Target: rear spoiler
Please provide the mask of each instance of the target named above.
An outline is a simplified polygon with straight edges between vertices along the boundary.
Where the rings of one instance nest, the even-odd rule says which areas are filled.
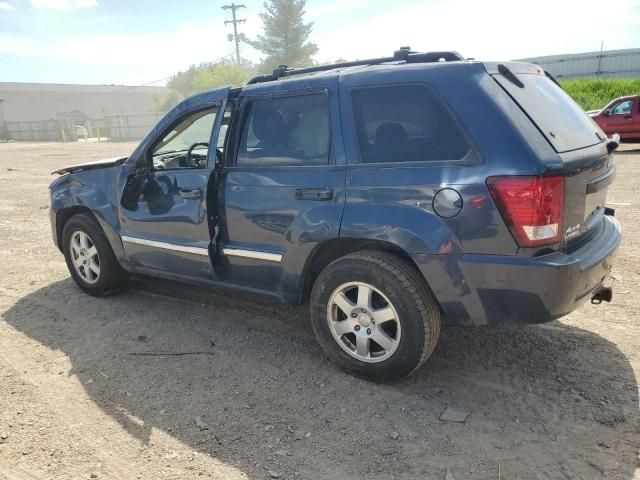
[[[522,62],[511,61],[507,62],[482,62],[487,72],[491,75],[501,74],[502,69],[506,68],[514,74],[532,74],[545,75],[544,70],[538,65]]]
[[[542,69],[539,65],[522,62],[485,62],[484,65],[488,73],[492,75],[498,74],[502,75],[521,88],[525,86],[517,79],[516,74],[531,74],[544,75],[559,87],[562,88],[560,84],[552,74]]]

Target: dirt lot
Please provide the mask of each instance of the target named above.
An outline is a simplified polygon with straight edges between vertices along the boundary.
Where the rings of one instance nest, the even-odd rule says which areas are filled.
[[[70,163],[129,153],[132,144],[10,144],[0,145],[0,479],[186,479],[191,478],[248,479],[623,479],[640,478],[638,467],[640,436],[637,374],[640,370],[639,294],[640,278],[640,150],[629,144],[617,156],[618,178],[608,197],[625,229],[625,240],[613,272],[614,304],[599,306],[588,305],[560,321],[542,326],[476,329],[446,328],[431,361],[411,378],[392,385],[375,385],[343,374],[330,364],[315,343],[304,309],[292,309],[223,292],[208,291],[152,280],[135,280],[127,292],[102,300],[83,295],[70,279],[61,255],[52,245],[47,214],[49,171]],[[466,423],[442,422],[438,417],[448,405],[471,412]],[[140,353],[202,352],[191,356],[136,355]],[[209,427],[201,431],[193,420],[199,416]]]

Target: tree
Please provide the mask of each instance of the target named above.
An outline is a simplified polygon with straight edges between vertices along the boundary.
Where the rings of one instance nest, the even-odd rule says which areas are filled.
[[[171,91],[167,94],[154,96],[154,108],[158,111],[167,111],[181,100],[195,93],[227,85],[238,86],[245,84],[254,73],[253,66],[249,63],[238,64],[228,60],[215,63],[204,63],[190,66],[185,72],[180,72],[167,81],[167,86]]]
[[[308,66],[314,63],[311,57],[317,53],[318,49],[314,43],[307,42],[313,27],[313,23],[304,24],[303,19],[305,11],[306,0],[270,0],[264,3],[265,11],[259,14],[263,24],[263,35],[259,35],[256,40],[246,40],[249,44],[266,55],[259,66],[259,70],[267,73],[281,65],[286,65],[291,68]]]
[[[235,86],[240,86],[246,83],[252,75],[252,70],[241,64],[231,63],[223,64],[219,63],[206,68],[197,69],[192,81],[192,92],[198,92],[208,90],[216,87],[228,85]]]

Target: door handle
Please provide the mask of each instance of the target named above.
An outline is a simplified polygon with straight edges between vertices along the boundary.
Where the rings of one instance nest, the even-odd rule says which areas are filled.
[[[198,188],[190,189],[185,188],[179,190],[180,196],[181,198],[186,199],[200,199],[202,195],[202,191]]]
[[[295,196],[297,200],[312,200],[325,201],[332,200],[334,196],[334,192],[332,189],[322,188],[300,188],[295,190]]]

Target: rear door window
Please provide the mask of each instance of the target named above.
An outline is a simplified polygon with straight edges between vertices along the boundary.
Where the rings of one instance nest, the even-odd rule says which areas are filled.
[[[431,90],[426,85],[394,85],[357,88],[351,92],[361,163],[378,163],[448,161],[460,160],[470,152],[469,143],[449,112]]]
[[[245,109],[245,114],[237,157],[236,165],[241,167],[252,166],[319,166],[328,164],[330,148],[330,127],[328,94],[324,93],[297,95],[289,97],[275,97],[251,100]]]
[[[557,152],[561,153],[586,147],[602,142],[605,138],[604,134],[594,121],[558,86],[545,76],[538,74],[517,74],[517,79],[521,81],[524,86],[520,87],[500,74],[493,76],[497,81],[511,96],[538,127]]]

